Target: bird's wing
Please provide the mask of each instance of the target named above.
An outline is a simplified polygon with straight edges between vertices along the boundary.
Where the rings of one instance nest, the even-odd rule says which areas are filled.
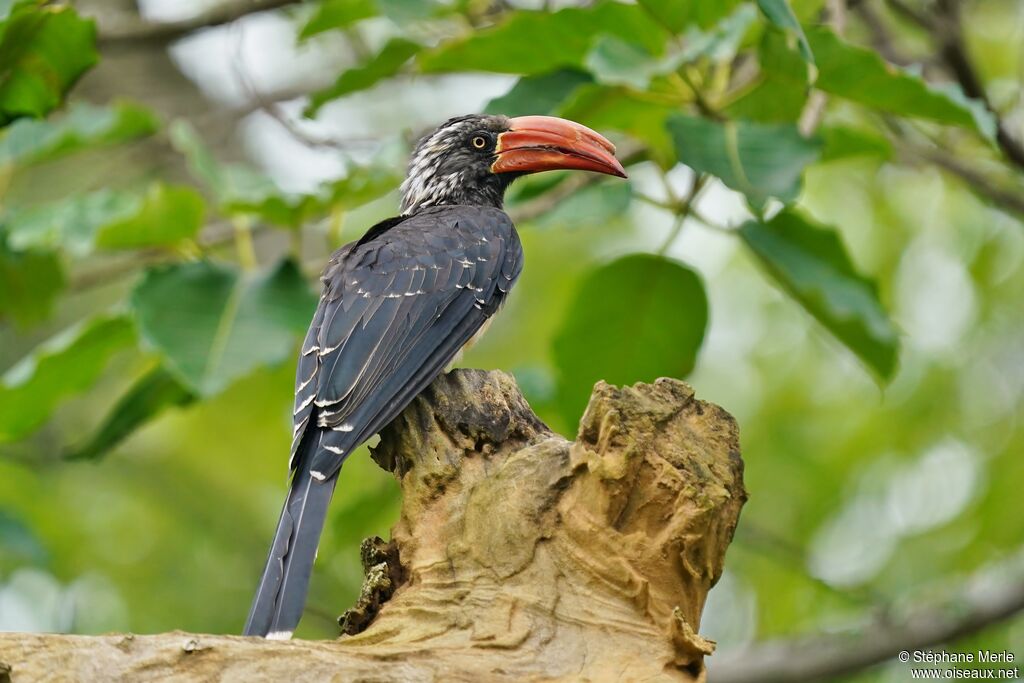
[[[441,372],[499,306],[522,268],[522,249],[509,217],[498,209],[453,205],[424,210],[371,239],[348,246],[337,253],[324,275],[324,292],[305,341],[297,370],[293,455],[307,428],[320,428],[320,450],[312,464],[317,476],[331,477],[351,450],[385,426]]]

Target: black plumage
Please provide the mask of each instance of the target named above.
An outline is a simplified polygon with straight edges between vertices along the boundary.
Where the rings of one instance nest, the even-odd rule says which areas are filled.
[[[443,369],[502,302],[522,268],[522,250],[514,227],[506,214],[495,208],[467,206],[443,206],[424,209],[371,240],[338,252],[325,271],[320,323],[311,328],[302,351],[303,365],[296,384],[296,425],[315,420],[317,427],[328,430],[321,441],[322,450],[312,464],[316,478],[332,477],[349,451],[378,431],[405,405],[395,406],[407,392],[415,395]],[[292,450],[297,450],[302,434],[296,433]]]
[[[502,303],[522,269],[523,254],[517,233],[507,215],[497,208],[457,205],[429,207],[379,232],[371,239],[349,245],[336,252],[325,270],[323,295],[302,348],[297,371],[291,469],[294,473],[289,499],[279,521],[277,538],[292,536],[301,519],[304,536],[294,537],[289,547],[276,542],[246,627],[246,634],[290,633],[299,620],[324,513],[343,461],[352,451],[387,424],[444,369]],[[302,568],[290,564],[303,557]],[[301,552],[311,543],[312,553]],[[309,523],[318,516],[320,524]]]
[[[623,175],[609,142],[575,123],[541,117],[474,116],[454,118],[420,141],[413,155],[403,190],[402,215],[379,223],[358,240],[334,253],[324,271],[322,296],[303,344],[297,366],[290,485],[266,565],[245,627],[245,634],[288,638],[300,619],[324,519],[342,465],[350,453],[388,423],[448,365],[505,300],[522,269],[523,251],[513,223],[501,209],[504,190],[515,177],[529,171],[531,158],[540,170],[551,168],[581,168]],[[528,138],[531,128],[513,129],[514,120],[537,127],[538,145],[502,147],[501,136],[507,131]],[[579,147],[561,151],[551,145],[559,133]]]

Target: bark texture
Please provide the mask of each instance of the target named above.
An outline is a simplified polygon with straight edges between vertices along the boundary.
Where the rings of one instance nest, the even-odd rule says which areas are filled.
[[[440,378],[383,432],[372,457],[399,478],[403,493],[403,511],[389,543],[370,538],[361,549],[367,577],[359,602],[341,618],[344,635],[336,642],[287,642],[179,633],[145,636],[0,635],[0,683],[7,665],[11,681],[60,680],[235,680],[454,681],[705,680],[704,661],[714,644],[697,634],[706,594],[722,572],[724,557],[745,498],[735,421],[719,407],[696,400],[688,385],[671,379],[625,388],[597,385],[574,443],[554,434],[532,412],[509,375],[460,369]]]

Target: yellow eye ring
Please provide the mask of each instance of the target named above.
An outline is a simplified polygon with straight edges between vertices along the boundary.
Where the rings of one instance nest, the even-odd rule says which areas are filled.
[[[482,136],[475,136],[472,140],[472,145],[478,149],[482,149],[486,147],[487,143],[486,139]]]

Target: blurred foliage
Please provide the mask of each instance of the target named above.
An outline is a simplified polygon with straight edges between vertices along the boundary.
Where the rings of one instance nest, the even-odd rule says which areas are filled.
[[[814,316],[882,378],[890,377],[895,370],[898,345],[898,333],[880,304],[876,284],[856,273],[835,231],[812,223],[806,217],[787,210],[779,213],[767,222],[749,221],[740,230],[742,238],[776,280]]]
[[[316,299],[316,276],[331,250],[395,211],[405,154],[421,128],[456,112],[402,96],[420,85],[492,113],[566,115],[611,136],[630,167],[631,182],[555,173],[516,182],[507,201],[519,221],[528,261],[522,281],[486,339],[463,362],[512,370],[541,418],[570,436],[594,380],[627,383],[681,375],[740,419],[751,499],[702,630],[726,649],[757,639],[860,623],[889,605],[944,590],[960,576],[1019,551],[1024,538],[1017,493],[1024,484],[1024,315],[1023,167],[1012,159],[1000,127],[1024,138],[1024,9],[1012,0],[966,1],[960,29],[990,98],[968,97],[929,29],[899,9],[936,10],[924,0],[826,3],[822,0],[578,2],[379,0],[311,0],[279,14],[297,51],[342,49],[326,78],[293,103],[315,123],[284,112],[271,92],[250,93],[250,110],[342,170],[304,187],[283,184],[262,150],[251,159],[226,158],[217,139],[202,139],[203,115],[151,109],[129,100],[59,102],[100,55],[94,23],[65,4],[15,0],[0,9],[0,299],[0,425],[0,628],[236,631],[241,626],[283,493],[294,355]],[[361,452],[346,463],[300,636],[332,636],[331,621],[358,593],[358,540],[388,531],[400,505],[393,482]],[[987,649],[1024,641],[1020,620],[986,636]],[[902,680],[899,665],[863,674],[865,680]],[[349,130],[363,107],[368,141]]]
[[[249,374],[258,367],[282,361],[290,353],[295,335],[303,335],[317,303],[307,284],[293,263],[285,261],[270,274],[252,277],[217,264],[201,261],[151,269],[133,291],[131,306],[137,317],[137,327],[144,342],[163,356],[169,369],[200,396],[211,396],[223,391],[232,381]]]
[[[65,93],[85,71],[96,63],[98,57],[95,47],[95,29],[92,22],[82,18],[70,7],[48,6],[37,0],[9,0],[0,11],[1,28],[0,41],[0,124],[6,124],[19,117],[45,115],[59,105]]]

